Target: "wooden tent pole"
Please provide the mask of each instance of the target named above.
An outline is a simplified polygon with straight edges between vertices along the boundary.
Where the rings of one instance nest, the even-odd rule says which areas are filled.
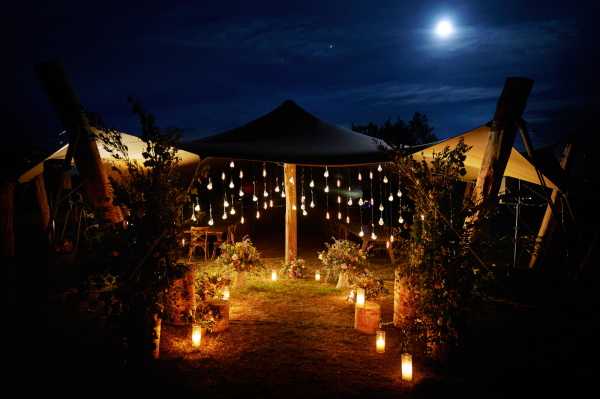
[[[15,186],[15,182],[2,182],[0,185],[0,238],[1,242],[0,247],[1,251],[1,255],[3,259],[15,257],[15,246],[14,223],[14,206]]]
[[[476,207],[474,214],[466,221],[471,224],[471,230],[467,236],[470,243],[476,241],[481,229],[481,222],[486,214],[494,207],[505,170],[515,140],[517,129],[517,123],[521,118],[526,106],[527,100],[533,85],[533,81],[526,78],[511,77],[507,79],[497,105],[480,171],[473,192],[473,202]]]
[[[540,226],[529,263],[529,268],[534,268],[539,260],[545,239],[549,231],[555,212],[553,212],[559,193],[558,189],[553,189],[553,190],[550,196],[550,203],[547,205],[545,213]],[[567,144],[564,148],[560,163],[561,169],[566,170],[572,153],[572,144]]]
[[[284,163],[284,180],[286,199],[285,226],[285,263],[289,262],[297,258],[297,220],[296,197],[296,165]]]
[[[89,200],[98,214],[97,216],[110,223],[118,223],[124,221],[120,208],[113,204],[113,194],[107,173],[102,163],[95,138],[92,133],[87,116],[68,80],[62,67],[56,63],[46,63],[38,66],[37,71],[42,84],[63,125],[69,134],[69,144],[66,162],[73,156],[81,177],[83,187]]]
[[[36,200],[40,213],[40,222],[42,233],[46,234],[48,232],[48,228],[50,224],[50,208],[49,208],[43,173],[42,173],[37,176],[34,179],[35,194]]]

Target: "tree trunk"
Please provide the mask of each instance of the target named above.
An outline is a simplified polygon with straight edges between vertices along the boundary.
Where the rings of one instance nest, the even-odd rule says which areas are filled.
[[[549,233],[551,225],[556,221],[553,218],[553,206],[558,198],[559,192],[557,189],[553,189],[550,198],[551,204],[548,204],[539,229],[529,264],[529,268],[534,268],[538,261],[542,251],[546,237]],[[567,144],[564,150],[561,158],[560,165],[563,170],[567,169],[572,149],[572,144]]]
[[[480,171],[473,192],[473,202],[476,207],[474,214],[467,220],[467,224],[471,226],[467,236],[469,243],[475,242],[482,228],[481,224],[487,214],[492,210],[495,205],[502,178],[514,143],[517,130],[517,123],[521,118],[526,106],[527,100],[533,85],[533,81],[525,78],[507,78],[504,88],[498,102]]]
[[[123,221],[123,217],[120,208],[113,204],[113,192],[105,169],[102,163],[95,138],[87,117],[75,93],[69,83],[62,67],[55,63],[47,63],[38,66],[38,73],[43,86],[63,125],[69,134],[69,145],[65,161],[68,166],[73,157],[81,177],[83,187],[88,199],[96,211],[99,218],[111,223],[119,223]]]
[[[285,227],[285,262],[288,263],[297,258],[297,220],[296,197],[296,164],[285,164],[284,165],[284,182],[286,198]]]
[[[34,178],[35,194],[37,203],[40,213],[40,225],[42,233],[47,234],[50,223],[50,212],[47,195],[45,187],[44,174],[42,173]]]
[[[14,207],[15,183],[11,182],[5,182],[0,184],[0,227],[1,241],[0,245],[2,258],[11,258],[15,256],[14,216]]]

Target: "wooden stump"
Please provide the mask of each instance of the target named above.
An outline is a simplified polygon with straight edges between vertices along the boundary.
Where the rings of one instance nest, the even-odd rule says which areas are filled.
[[[193,314],[195,307],[195,296],[194,273],[190,271],[183,278],[175,280],[172,282],[168,290],[165,309],[169,321],[176,325],[183,325],[189,323],[188,316]]]
[[[357,330],[366,334],[370,334],[374,335],[379,328],[379,326],[381,315],[381,309],[379,304],[372,302],[367,302],[362,306],[355,306],[355,317],[354,328]]]
[[[230,307],[228,301],[222,301],[216,300],[210,302],[209,306],[212,312],[215,316],[216,322],[211,331],[216,333],[224,331],[229,328],[229,313]]]

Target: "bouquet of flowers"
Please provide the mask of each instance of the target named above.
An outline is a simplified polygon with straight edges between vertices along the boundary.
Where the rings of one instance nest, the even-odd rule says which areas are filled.
[[[318,253],[318,257],[325,269],[338,273],[347,273],[351,275],[362,272],[365,268],[367,262],[366,253],[360,249],[360,245],[347,240],[340,240],[334,239],[334,244],[325,243],[326,249]]]
[[[300,279],[305,277],[305,261],[302,259],[296,259],[289,262],[283,264],[282,269],[282,273],[286,275],[290,278]]]
[[[221,253],[216,262],[226,269],[241,272],[250,271],[248,272],[256,271],[263,268],[263,264],[258,250],[254,246],[248,237],[244,237],[241,241],[233,243],[225,243],[220,246]]]
[[[222,298],[224,288],[231,285],[231,279],[223,276],[220,274],[210,274],[205,272],[203,273],[198,273],[195,282],[196,294],[200,302],[205,302],[210,300]]]
[[[384,286],[383,279],[378,278],[371,273],[368,269],[363,269],[362,271],[353,275],[351,279],[351,286],[355,293],[357,288],[363,288],[365,291],[365,299],[375,299],[380,296],[388,293],[388,290]]]

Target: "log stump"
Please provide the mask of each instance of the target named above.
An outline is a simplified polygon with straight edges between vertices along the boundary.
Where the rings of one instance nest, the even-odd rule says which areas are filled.
[[[379,304],[372,302],[367,301],[363,306],[355,306],[355,317],[354,328],[362,333],[374,335],[379,328],[379,326],[381,315],[381,309]]]
[[[215,333],[221,332],[227,330],[229,327],[229,315],[230,307],[228,301],[220,300],[214,300],[209,303],[209,307],[211,311],[215,317],[215,323],[212,332]]]
[[[171,284],[168,290],[165,309],[169,322],[176,325],[184,325],[189,323],[189,316],[192,315],[195,310],[195,296],[194,273],[190,271],[183,278],[174,280]]]

